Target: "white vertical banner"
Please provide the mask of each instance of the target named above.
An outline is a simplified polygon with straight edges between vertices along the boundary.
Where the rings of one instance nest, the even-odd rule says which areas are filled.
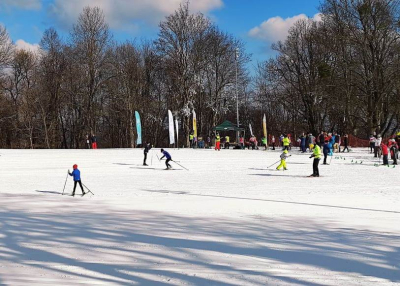
[[[250,134],[252,136],[254,136],[253,133],[251,124],[249,124]]]
[[[179,147],[178,143],[179,133],[179,127],[177,118],[175,118],[175,124],[176,138],[176,142],[178,149]]]
[[[169,109],[168,111],[169,123],[169,137],[170,145],[174,144],[175,143],[175,139],[174,136],[175,138],[174,126],[174,122],[173,118],[172,113]]]

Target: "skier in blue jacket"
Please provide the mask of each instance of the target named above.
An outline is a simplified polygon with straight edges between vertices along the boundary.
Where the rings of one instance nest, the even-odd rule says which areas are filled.
[[[323,164],[326,165],[327,163],[327,157],[331,150],[329,145],[328,140],[326,140],[323,146],[324,161]]]
[[[82,191],[82,196],[86,194],[84,191],[81,180],[80,173],[79,169],[78,168],[77,164],[74,164],[73,167],[73,171],[71,174],[68,170],[69,175],[72,176],[73,176],[74,183],[74,187],[72,195],[73,197],[75,194],[75,192],[76,188],[78,182]]]
[[[332,156],[333,156],[333,145],[334,147],[336,135],[332,135],[329,142],[329,150],[330,148],[329,155]]]
[[[163,155],[160,159],[160,160],[164,158],[165,156],[166,160],[166,165],[167,169],[173,168],[172,167],[169,163],[172,159],[171,155],[166,151],[163,149],[161,149],[161,151],[163,154]]]
[[[302,133],[302,135],[300,137],[300,149],[302,153],[305,153],[306,151],[306,137],[304,133]]]

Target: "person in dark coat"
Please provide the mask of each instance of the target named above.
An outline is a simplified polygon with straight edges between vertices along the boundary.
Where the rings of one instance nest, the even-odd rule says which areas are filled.
[[[327,157],[330,152],[329,144],[330,143],[326,140],[323,146],[324,161],[323,164],[326,165],[327,165]]]
[[[94,133],[91,137],[92,147],[92,149],[97,149],[97,138],[95,134]]]
[[[393,165],[397,165],[397,161],[398,153],[399,148],[397,143],[395,139],[391,139],[391,143],[390,148],[391,159],[393,160]]]
[[[148,144],[145,144],[144,151],[144,157],[143,166],[149,166],[146,164],[147,156],[148,152],[149,152],[152,147],[151,147],[150,143],[146,143]]]
[[[347,148],[348,153],[349,151],[348,147],[349,141],[349,139],[347,134],[345,134],[343,139],[344,147],[342,152],[344,153]]]
[[[324,145],[325,139],[324,131],[321,131],[320,135],[319,136],[319,146],[322,147]]]
[[[302,153],[305,153],[306,151],[306,137],[304,133],[302,133],[302,135],[300,137],[300,148]]]

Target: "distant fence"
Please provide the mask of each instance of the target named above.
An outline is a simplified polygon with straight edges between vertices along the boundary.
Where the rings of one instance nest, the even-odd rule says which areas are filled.
[[[369,144],[369,140],[363,139],[361,139],[352,135],[349,135],[349,146],[354,147],[367,147],[368,149],[370,142]],[[382,143],[383,141],[386,145],[388,142],[390,138],[391,140],[391,137],[386,137],[388,138],[383,138]],[[343,143],[342,144],[343,146]]]

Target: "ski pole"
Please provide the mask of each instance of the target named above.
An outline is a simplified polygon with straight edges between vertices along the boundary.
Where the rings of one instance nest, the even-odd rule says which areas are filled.
[[[94,194],[86,185],[82,183],[83,187],[84,186],[93,196]]]
[[[279,160],[277,161],[271,165],[266,168],[269,168],[281,161],[282,160]]]
[[[69,171],[68,169],[67,174],[64,186],[63,190],[62,195],[64,195],[64,191],[66,186],[67,178],[68,180]]]
[[[180,164],[175,161],[171,160],[171,161],[175,163],[184,169],[188,171],[190,170],[186,168]]]

